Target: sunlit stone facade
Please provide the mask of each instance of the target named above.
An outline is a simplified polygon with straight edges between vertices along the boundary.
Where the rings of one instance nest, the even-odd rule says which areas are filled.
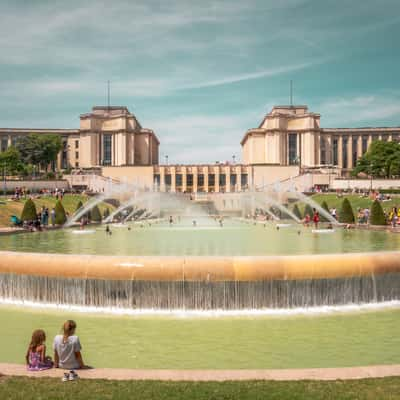
[[[0,128],[0,152],[17,143],[18,137],[32,133],[46,134],[51,133],[61,135],[63,148],[58,156],[55,168],[64,170],[69,168],[84,169],[100,168],[103,176],[163,191],[186,192],[226,193],[243,191],[251,187],[259,188],[269,184],[286,180],[299,175],[309,168],[335,166],[335,170],[344,175],[348,174],[355,165],[359,157],[365,153],[373,140],[400,141],[400,127],[360,128],[320,128],[320,114],[310,112],[306,106],[275,106],[264,118],[258,128],[248,130],[241,141],[242,149],[242,164],[230,163],[176,165],[159,165],[159,141],[153,130],[143,128],[135,116],[125,107],[92,107],[92,112],[80,116],[80,129],[36,129]]]
[[[58,157],[57,164],[57,169],[78,168],[91,168],[99,166],[152,165],[158,164],[158,157],[159,141],[155,134],[152,130],[143,128],[134,115],[130,113],[126,107],[93,107],[91,112],[80,116],[80,128],[75,130],[69,129],[36,129],[0,128],[0,148],[2,152],[10,146],[14,145],[20,136],[27,135],[31,133],[48,134],[58,134],[62,137],[63,148]]]
[[[243,151],[243,163],[252,165],[267,164],[284,166],[297,165],[301,168],[328,165],[337,166],[345,175],[356,165],[357,159],[365,153],[373,140],[400,141],[400,127],[332,128],[320,128],[320,114],[310,112],[306,106],[275,106],[264,118],[258,127],[247,131],[241,142]]]

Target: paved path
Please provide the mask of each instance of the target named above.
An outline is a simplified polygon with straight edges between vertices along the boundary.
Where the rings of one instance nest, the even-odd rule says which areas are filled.
[[[260,370],[154,370],[132,369],[121,369],[101,368],[89,370],[83,370],[78,372],[80,377],[86,379],[138,380],[157,380],[180,381],[216,381],[239,380],[326,380],[349,379],[376,378],[391,376],[400,376],[400,365],[379,365],[374,366],[339,368],[292,369]],[[0,363],[0,374],[12,376],[49,377],[62,377],[64,370],[58,369],[54,369],[38,372],[27,372],[25,365]]]

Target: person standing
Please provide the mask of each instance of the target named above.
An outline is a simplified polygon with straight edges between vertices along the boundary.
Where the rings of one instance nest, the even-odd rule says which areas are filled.
[[[313,220],[315,228],[316,229],[318,229],[318,225],[320,218],[319,216],[319,212],[317,210],[313,209],[314,213],[313,216]]]
[[[50,217],[52,226],[54,227],[55,225],[55,219],[56,215],[55,208],[53,207],[50,213]]]

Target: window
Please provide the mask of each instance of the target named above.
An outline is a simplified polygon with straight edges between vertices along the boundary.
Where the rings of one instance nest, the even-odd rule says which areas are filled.
[[[357,149],[358,145],[358,136],[352,136],[352,163],[353,167],[356,166],[358,157]]]
[[[365,154],[367,152],[368,148],[368,137],[367,135],[363,135],[362,138],[362,154]]]
[[[79,147],[79,140],[75,140],[75,149],[78,149]]]
[[[182,186],[182,174],[176,174],[175,179],[175,185],[178,186]]]
[[[214,186],[215,184],[215,174],[209,174],[208,177],[208,185],[210,186]]]
[[[320,164],[326,164],[326,141],[324,137],[321,137],[320,142]]]
[[[103,136],[103,165],[111,165],[112,163],[112,136],[109,134],[107,134]]]
[[[289,165],[295,165],[298,163],[297,152],[297,134],[295,133],[290,133],[288,136],[288,144],[289,150],[288,154],[289,160]]]
[[[197,185],[201,187],[202,186],[204,186],[204,174],[199,174],[197,177]]]
[[[348,154],[347,149],[348,141],[348,137],[344,136],[343,135],[342,142],[342,160],[343,164],[342,167],[344,168],[348,168]]]
[[[75,158],[78,159],[79,159],[79,152],[75,152]]]
[[[383,135],[382,136],[382,141],[387,142],[389,139],[389,135],[387,134]]]
[[[231,174],[230,177],[230,185],[234,187],[236,186],[237,182],[237,175],[235,174]]]
[[[160,185],[160,174],[155,174],[154,177],[154,185],[157,187],[161,186]]]
[[[220,174],[219,177],[219,185],[221,186],[225,186],[226,184],[226,174]]]
[[[172,183],[172,179],[170,174],[166,174],[164,178],[165,182],[165,185],[169,187],[170,187]]]
[[[79,162],[75,162],[75,167],[78,168],[79,168]]]
[[[8,146],[8,138],[6,137],[2,137],[1,140],[1,151],[3,152],[7,150]]]
[[[11,145],[14,147],[16,147],[19,137],[14,135],[11,138]]]
[[[336,138],[334,138],[333,141],[332,149],[333,153],[332,155],[333,157],[333,165],[338,165],[338,139]]]
[[[246,174],[242,174],[241,177],[241,186],[243,189],[246,185],[247,187],[248,181],[248,175]]]

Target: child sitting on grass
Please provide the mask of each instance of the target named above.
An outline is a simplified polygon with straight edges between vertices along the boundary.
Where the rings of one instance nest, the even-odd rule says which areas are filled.
[[[31,340],[26,355],[26,360],[27,366],[29,371],[39,371],[52,368],[53,364],[51,358],[46,356],[46,345],[45,347],[46,336],[44,331],[40,329],[33,331]]]
[[[54,351],[54,355],[55,367],[65,369],[71,370],[88,368],[84,363],[82,358],[81,351],[81,346],[80,342],[79,337],[75,335],[76,327],[76,322],[72,320],[68,320],[62,325],[63,335],[57,335],[54,339],[53,347]]]

